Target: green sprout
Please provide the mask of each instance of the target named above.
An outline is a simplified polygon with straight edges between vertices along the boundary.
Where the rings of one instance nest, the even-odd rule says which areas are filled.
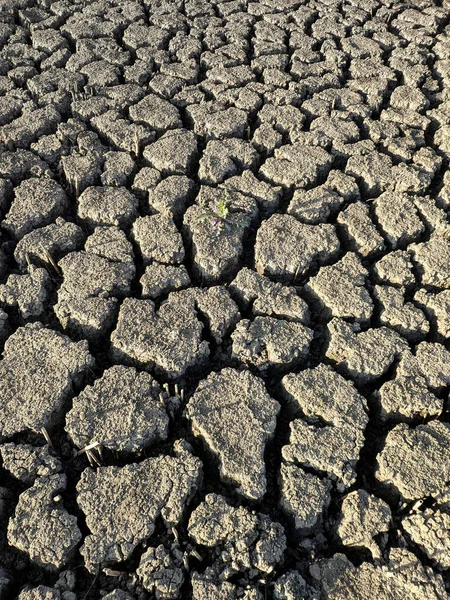
[[[230,213],[230,200],[226,189],[218,201],[213,201],[207,209],[199,215],[197,220],[201,222],[210,221],[212,228],[212,237],[218,237],[224,230],[231,231],[233,226],[245,228],[249,225],[250,219],[246,217],[233,218],[233,214]]]

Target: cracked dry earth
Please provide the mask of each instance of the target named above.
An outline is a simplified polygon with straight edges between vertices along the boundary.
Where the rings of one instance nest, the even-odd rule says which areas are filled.
[[[0,600],[177,600],[450,600],[450,225],[450,2],[428,0],[0,0],[0,343]],[[218,229],[206,212],[228,198],[228,225]]]

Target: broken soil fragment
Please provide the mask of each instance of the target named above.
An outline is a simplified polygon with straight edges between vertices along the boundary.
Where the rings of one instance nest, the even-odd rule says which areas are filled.
[[[85,469],[77,486],[78,495],[77,502],[86,517],[86,523],[91,533],[85,539],[80,551],[84,557],[86,568],[94,573],[100,567],[127,560],[138,544],[150,538],[155,529],[155,521],[160,515],[167,526],[177,526],[183,515],[184,510],[200,484],[202,475],[201,461],[193,456],[184,441],[175,444],[175,457],[161,455],[155,458],[149,458],[138,464],[130,464],[123,467],[102,467],[97,470]]]
[[[66,417],[66,430],[74,444],[81,449],[94,441],[111,450],[127,452],[136,452],[156,442],[167,438],[168,431],[168,418],[164,401],[160,397],[162,390],[150,374],[137,372],[133,367],[114,366],[104,372],[101,378],[96,381],[93,386],[86,387],[73,401],[73,405]]]
[[[3,400],[0,409],[0,438],[4,439],[22,431],[31,430],[39,433],[42,427],[51,429],[61,421],[67,401],[77,386],[82,383],[85,375],[94,365],[94,358],[89,354],[87,341],[72,342],[68,337],[37,324],[32,324],[18,329],[6,342],[3,358],[0,362],[0,376]]]
[[[269,396],[262,381],[249,372],[227,368],[218,373],[213,373],[200,383],[187,406],[187,415],[192,424],[193,433],[202,438],[209,450],[219,458],[221,476],[225,480],[237,484],[239,493],[248,498],[257,500],[262,498],[266,490],[266,481],[264,457],[265,446],[273,435],[276,424],[276,418],[280,407],[278,403]]]
[[[29,555],[30,559],[46,568],[60,569],[68,562],[82,538],[81,532],[78,528],[76,517],[68,513],[63,506],[59,493],[65,490],[66,484],[66,476],[61,474],[49,475],[51,476],[38,477],[33,486],[20,495],[14,517],[10,519],[8,526],[8,542],[15,547]]]

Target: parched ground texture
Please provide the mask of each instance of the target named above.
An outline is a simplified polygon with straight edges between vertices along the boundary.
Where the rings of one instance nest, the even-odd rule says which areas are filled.
[[[0,0],[0,549],[0,600],[55,600],[450,600],[450,148],[450,0]]]

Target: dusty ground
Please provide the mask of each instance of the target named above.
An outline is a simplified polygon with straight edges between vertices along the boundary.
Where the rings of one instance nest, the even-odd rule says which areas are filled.
[[[27,600],[143,599],[244,600],[445,600],[450,598],[450,354],[447,349],[450,335],[450,2],[446,0],[229,0],[0,0],[0,341],[3,353],[0,362],[0,598]]]

